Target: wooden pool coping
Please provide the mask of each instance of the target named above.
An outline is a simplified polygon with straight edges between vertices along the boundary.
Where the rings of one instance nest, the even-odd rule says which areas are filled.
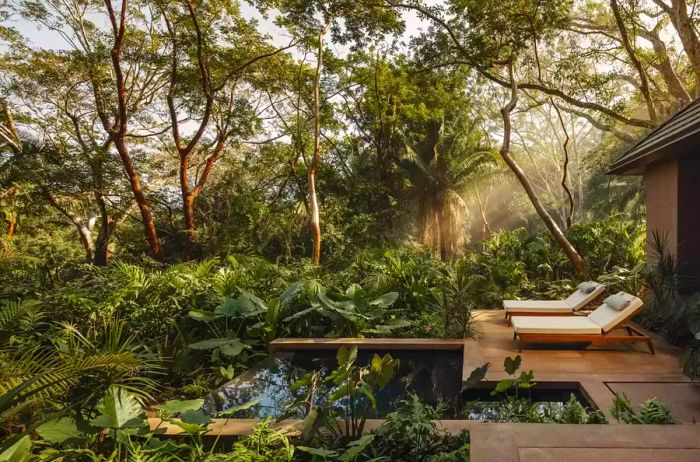
[[[283,350],[307,350],[336,349],[341,347],[356,346],[361,349],[412,350],[452,351],[459,350],[463,351],[462,366],[462,382],[466,381],[473,369],[482,365],[481,360],[480,346],[477,340],[472,338],[460,339],[414,338],[362,338],[348,337],[346,338],[278,338],[269,343],[268,349],[271,354]]]
[[[268,350],[272,353],[280,350],[291,349],[333,349],[345,346],[356,346],[360,348],[404,350],[459,350],[465,347],[466,339],[443,339],[421,338],[359,338],[350,337],[346,338],[279,338],[270,342]]]
[[[478,342],[474,339],[400,338],[349,338],[278,338],[269,343],[268,350],[271,355],[277,352],[285,350],[316,350],[337,349],[341,347],[356,346],[360,349],[402,350],[451,351],[462,351],[462,383],[467,379],[474,368],[482,365],[477,363],[481,358]],[[205,436],[231,436],[248,434],[252,428],[262,420],[258,419],[248,419],[214,418]],[[158,435],[171,436],[182,435],[184,431],[179,427],[152,415],[148,418],[151,431]],[[448,432],[457,434],[478,422],[465,420],[440,420],[438,426]],[[272,426],[293,433],[301,424],[301,420],[293,419],[279,421],[272,421]],[[366,431],[380,427],[384,419],[367,419]]]
[[[211,437],[225,437],[246,435],[263,419],[234,419],[216,418],[208,426],[209,430],[204,436]],[[176,425],[156,417],[149,417],[148,420],[151,432],[161,436],[182,436],[184,433],[182,429]],[[439,428],[450,434],[458,434],[482,422],[465,420],[437,420],[436,423]],[[302,426],[302,419],[287,419],[279,421],[272,420],[269,425],[285,434],[290,436],[299,434]],[[367,419],[364,432],[368,432],[378,429],[383,423],[384,419]],[[339,429],[345,428],[342,419],[339,423]]]

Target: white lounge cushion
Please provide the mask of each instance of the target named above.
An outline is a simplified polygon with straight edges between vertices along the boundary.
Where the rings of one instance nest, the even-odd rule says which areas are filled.
[[[590,283],[596,285],[596,288],[591,293],[586,293],[578,289],[571,295],[566,299],[567,304],[573,307],[574,311],[579,310],[587,305],[598,297],[605,289],[605,285],[597,283],[591,281]]]
[[[626,307],[619,311],[611,307],[604,303],[599,307],[588,315],[587,318],[602,328],[603,332],[608,332],[624,320],[638,311],[643,305],[642,300],[630,294],[622,292],[618,293],[618,295],[630,301]]]
[[[586,293],[578,289],[564,300],[550,300],[546,301],[536,300],[503,300],[504,309],[508,312],[570,312],[577,311],[586,306],[603,292],[606,287],[602,284],[592,282],[597,286],[592,292]]]
[[[516,316],[511,318],[512,325],[516,333],[521,334],[560,334],[564,335],[579,334],[602,334],[601,327],[586,317],[582,316],[528,316],[520,317]]]
[[[573,312],[573,308],[567,304],[567,302],[563,300],[540,301],[526,300],[508,300],[503,302],[504,308],[507,312]]]
[[[581,283],[576,287],[580,290],[585,293],[589,293],[593,291],[597,287],[597,283],[594,281],[586,281]]]

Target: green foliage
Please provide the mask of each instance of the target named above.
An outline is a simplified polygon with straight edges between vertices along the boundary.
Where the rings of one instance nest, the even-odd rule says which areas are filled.
[[[283,462],[292,460],[295,448],[290,443],[287,437],[271,427],[269,419],[266,419],[255,426],[249,435],[234,444],[232,448],[232,452],[234,456],[232,460],[244,462]]]
[[[390,334],[393,330],[407,327],[411,323],[387,314],[387,310],[398,298],[397,292],[391,292],[378,295],[372,295],[358,285],[351,285],[340,297],[339,301],[332,300],[327,294],[322,291],[318,293],[312,299],[310,308],[300,311],[285,319],[284,322],[295,322],[310,315],[316,314],[328,319],[332,329],[327,335],[335,337],[355,337],[359,335],[369,334],[382,335]]]
[[[619,421],[629,424],[653,424],[660,425],[677,424],[676,420],[672,415],[669,407],[654,397],[649,399],[637,407],[633,407],[628,397],[624,394],[615,394],[610,410],[613,417]]]
[[[10,441],[12,444],[6,447],[0,446],[0,461],[5,462],[23,462],[30,459],[32,444],[29,435],[25,435],[15,441]]]
[[[286,405],[290,416],[300,411],[304,416],[303,423],[303,438],[308,440],[330,434],[336,440],[346,443],[357,440],[363,433],[368,414],[376,405],[375,393],[383,389],[394,376],[398,368],[398,361],[393,359],[389,354],[382,356],[375,354],[367,366],[357,366],[357,346],[349,348],[341,347],[336,354],[338,367],[323,378],[316,372],[308,373],[293,385],[292,389],[298,392],[296,398]],[[327,403],[320,400],[324,396],[328,396]]]
[[[86,409],[80,409],[81,413],[94,414],[89,425],[67,417],[49,420],[37,427],[36,432],[40,438],[37,444],[39,460],[75,460],[115,460],[151,460],[155,461],[188,460],[200,462],[223,461],[291,461],[295,450],[285,435],[271,427],[269,420],[262,421],[254,427],[249,435],[241,438],[230,447],[226,448],[217,441],[213,444],[204,444],[200,436],[207,432],[211,419],[199,410],[203,400],[182,401],[172,400],[158,407],[164,420],[181,428],[189,438],[189,442],[162,441],[147,431],[148,425],[143,409],[134,396],[124,389],[114,387],[99,401],[93,413]],[[12,446],[0,454],[27,457],[29,452],[29,436],[25,436],[19,445]],[[10,460],[26,460],[22,458]]]
[[[504,370],[511,378],[502,380],[497,383],[491,395],[495,395],[501,393],[505,393],[507,396],[509,391],[513,390],[516,398],[518,398],[519,390],[524,389],[526,390],[531,388],[536,384],[533,382],[534,374],[532,370],[527,372],[523,371],[518,376],[517,374],[522,362],[522,357],[518,355],[514,358],[506,357],[504,361]]]
[[[463,271],[467,280],[463,285],[472,286],[471,299],[477,307],[497,307],[505,299],[532,298],[564,298],[576,289],[575,275],[571,272],[567,258],[549,236],[543,233],[529,234],[522,227],[513,231],[499,231],[480,244],[481,250],[466,256],[456,267],[455,271]],[[640,283],[640,268],[644,255],[645,233],[633,222],[612,216],[607,219],[577,224],[567,231],[567,236],[574,242],[587,264],[592,278],[613,282],[616,287],[638,288]]]
[[[643,326],[664,336],[668,342],[687,348],[680,360],[685,374],[692,378],[700,377],[700,294],[681,295],[683,281],[679,279],[678,263],[670,251],[667,236],[654,231],[650,244],[652,254],[649,263],[640,267],[638,272],[645,288],[645,303],[647,307],[637,318]]]
[[[410,395],[408,400],[401,402],[395,411],[387,415],[384,424],[377,430],[375,439],[370,448],[371,457],[385,457],[389,460],[396,461],[433,461],[464,460],[468,459],[468,435],[448,436],[437,428],[435,421],[442,417],[444,410],[443,406],[432,407],[421,403],[416,395]]]
[[[525,397],[520,396],[519,390],[528,390],[535,386],[533,371],[517,373],[522,363],[522,359],[519,355],[514,358],[508,357],[504,360],[504,370],[511,378],[502,380],[496,384],[490,395],[503,398],[493,402],[470,401],[465,404],[464,411],[467,416],[486,421],[528,423],[602,424],[607,422],[604,416],[600,411],[592,411],[585,408],[572,393],[567,403],[540,403],[532,401],[531,396]],[[488,364],[474,370],[469,378],[467,388],[471,388],[484,378]]]
[[[606,423],[605,416],[599,411],[591,411],[587,409],[576,399],[574,395],[571,395],[569,400],[562,408],[557,407],[555,412],[549,411],[546,420],[550,420],[556,423],[569,424],[602,424]]]
[[[16,350],[0,351],[0,425],[32,425],[45,412],[67,410],[78,407],[93,408],[106,391],[116,388],[134,391],[141,400],[151,398],[156,386],[152,376],[160,371],[160,359],[146,352],[143,346],[135,344],[133,337],[124,336],[123,325],[118,319],[103,326],[95,327],[84,333],[67,324],[43,324],[34,337]]]
[[[597,410],[586,409],[572,393],[567,403],[539,403],[527,398],[518,398],[510,396],[503,400],[492,402],[483,402],[473,401],[465,404],[465,414],[484,421],[520,423],[580,424],[607,424],[604,414]]]
[[[474,305],[472,300],[473,294],[478,291],[478,279],[471,277],[469,266],[463,262],[458,262],[453,268],[448,278],[444,280],[442,287],[435,290],[435,301],[434,305],[442,327],[441,336],[453,338],[464,338],[473,336],[475,332]]]
[[[631,269],[636,267],[644,261],[646,241],[646,229],[633,221],[625,220],[618,216],[612,215],[606,219],[576,224],[567,231],[567,237],[585,260],[590,274],[596,277],[610,271],[615,267]]]

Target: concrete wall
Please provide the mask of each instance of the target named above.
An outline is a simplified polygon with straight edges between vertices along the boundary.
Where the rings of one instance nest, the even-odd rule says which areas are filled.
[[[645,174],[647,217],[647,241],[652,242],[654,231],[666,237],[667,250],[676,257],[678,264],[680,291],[685,294],[700,292],[700,156],[689,156],[649,165]],[[648,244],[647,249],[648,260],[653,261],[655,254],[652,246]]]
[[[678,215],[678,161],[674,159],[657,164],[653,164],[648,167],[644,177],[646,192],[647,224],[647,242],[652,242],[654,232],[666,237],[667,248],[673,255],[677,257]],[[648,259],[654,257],[653,248],[647,243],[647,252]]]

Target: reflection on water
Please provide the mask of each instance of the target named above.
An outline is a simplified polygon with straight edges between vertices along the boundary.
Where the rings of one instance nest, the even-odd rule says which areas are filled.
[[[232,380],[208,396],[204,406],[206,412],[214,414],[256,399],[261,400],[258,404],[249,409],[236,414],[236,418],[249,418],[278,417],[284,413],[285,404],[293,398],[292,385],[308,371],[320,371],[323,377],[336,368],[335,350],[308,350],[310,351],[280,352],[260,363]],[[377,409],[371,412],[370,417],[382,417],[394,409],[397,401],[405,399],[408,393],[416,393],[424,403],[435,404],[439,401],[453,401],[458,397],[461,389],[462,365],[462,351],[395,350],[390,352],[391,356],[400,361],[398,372],[387,386],[375,394],[377,401]],[[375,351],[359,350],[357,365],[367,365]],[[387,351],[375,352],[382,355]]]

